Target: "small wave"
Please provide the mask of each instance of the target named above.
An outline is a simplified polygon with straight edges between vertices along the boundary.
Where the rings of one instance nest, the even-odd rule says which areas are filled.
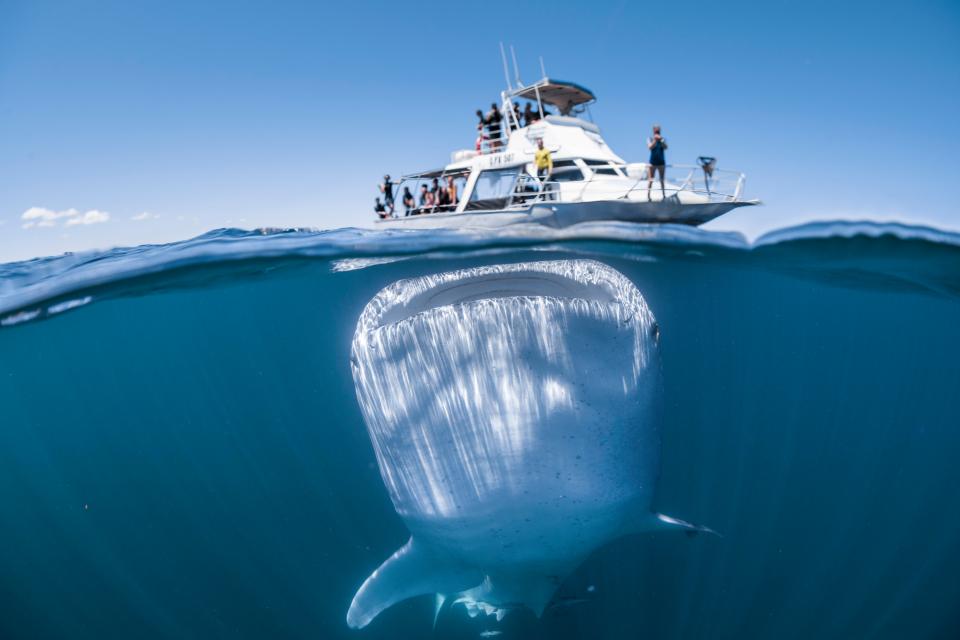
[[[703,260],[719,253],[741,255],[760,249],[769,256],[771,249],[813,242],[890,239],[953,248],[960,246],[960,234],[926,227],[892,223],[854,222],[817,222],[771,232],[750,243],[737,232],[718,232],[680,225],[644,225],[615,222],[594,222],[558,229],[528,225],[485,230],[378,231],[350,228],[328,231],[301,229],[217,229],[188,240],[162,245],[151,245],[63,255],[0,265],[0,319],[3,327],[52,315],[88,304],[94,298],[103,298],[116,285],[152,276],[170,277],[185,270],[219,265],[235,275],[247,272],[238,265],[288,260],[321,259],[334,261],[331,267],[335,272],[381,265],[415,255],[431,255],[524,248],[578,252],[587,246],[592,254],[609,255],[636,261],[652,261],[659,255],[671,255]],[[954,291],[953,282],[940,286],[941,290]]]
[[[888,237],[906,241],[917,240],[931,243],[960,246],[960,233],[948,231],[926,226],[897,223],[882,223],[867,221],[825,221],[805,224],[771,231],[757,238],[751,246],[755,247],[768,246],[792,242],[814,240]]]

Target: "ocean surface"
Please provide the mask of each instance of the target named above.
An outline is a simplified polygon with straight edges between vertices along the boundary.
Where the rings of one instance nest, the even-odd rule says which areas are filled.
[[[773,232],[750,244],[740,236],[681,227],[592,224],[564,230],[402,233],[220,230],[180,243],[63,256],[0,265],[0,638],[591,638],[943,638],[960,638],[960,235],[927,228],[863,223],[819,223]],[[658,324],[663,384],[662,452],[654,508],[712,528],[719,536],[661,531],[630,535],[602,545],[565,577],[540,618],[525,609],[512,610],[501,620],[448,604],[435,619],[434,597],[418,596],[387,609],[361,631],[348,627],[345,614],[361,582],[409,537],[381,477],[351,373],[350,346],[362,310],[379,291],[399,280],[491,265],[586,259],[600,262],[626,277],[640,292]]]

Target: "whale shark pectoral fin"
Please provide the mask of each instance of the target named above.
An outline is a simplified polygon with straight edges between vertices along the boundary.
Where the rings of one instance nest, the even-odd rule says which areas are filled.
[[[679,519],[660,513],[655,514],[656,519],[660,524],[657,528],[663,528],[663,524],[671,528],[680,528],[689,535],[696,535],[700,533],[706,533],[722,537],[720,533],[708,527]]]
[[[482,575],[478,572],[449,562],[442,556],[423,549],[411,537],[409,541],[376,569],[364,582],[354,597],[347,614],[347,623],[351,628],[360,629],[369,624],[377,615],[397,602],[419,595],[434,593],[451,593],[471,587],[482,581]]]
[[[433,626],[435,630],[437,622],[446,600],[447,596],[443,594],[437,593],[435,603],[435,609],[433,621]]]

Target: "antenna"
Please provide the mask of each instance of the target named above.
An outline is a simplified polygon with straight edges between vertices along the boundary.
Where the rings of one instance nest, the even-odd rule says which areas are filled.
[[[510,91],[512,91],[512,87],[510,82],[508,66],[506,57],[504,47],[502,42],[499,43],[501,55],[507,88]]]
[[[518,86],[522,88],[523,84],[521,80],[517,63],[517,59],[515,53],[513,45],[511,45],[510,48],[513,64],[515,75],[515,79]]]
[[[547,76],[545,69],[544,63],[543,56],[539,56],[539,58],[541,69],[542,74],[545,79]]]

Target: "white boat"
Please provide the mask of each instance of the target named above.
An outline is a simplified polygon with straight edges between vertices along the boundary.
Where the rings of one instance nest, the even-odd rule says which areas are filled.
[[[596,100],[594,94],[578,84],[553,80],[545,76],[534,84],[512,87],[501,93],[500,111],[503,117],[499,135],[481,138],[475,149],[455,151],[445,168],[406,175],[394,183],[395,215],[377,221],[378,228],[405,229],[464,227],[492,227],[531,222],[558,228],[586,221],[619,221],[700,225],[737,207],[758,204],[758,200],[741,199],[745,176],[741,173],[717,169],[713,158],[700,157],[697,165],[667,165],[665,185],[661,188],[659,177],[648,180],[648,163],[628,163],[610,149],[590,115],[588,106]],[[456,203],[419,206],[407,211],[402,203],[404,188],[409,188],[419,205],[422,184],[432,188],[435,179],[443,187],[450,177],[459,194]],[[548,180],[537,179],[533,160],[539,138],[551,153],[554,171]],[[529,102],[539,119],[529,124],[518,122],[512,106],[522,100]]]

